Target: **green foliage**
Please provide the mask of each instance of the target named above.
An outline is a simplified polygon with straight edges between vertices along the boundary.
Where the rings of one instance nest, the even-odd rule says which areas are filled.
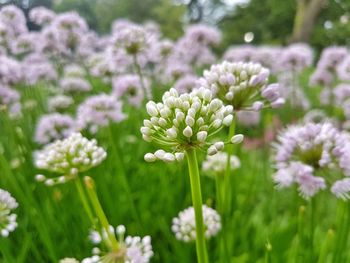
[[[263,1],[257,0],[251,0],[248,4],[237,7],[234,11],[223,18],[219,25],[223,31],[225,37],[223,46],[227,46],[227,44],[240,44],[244,43],[243,37],[246,32],[253,32],[255,37],[253,43],[256,44],[284,44],[288,43],[290,37],[293,29],[294,18],[296,10],[296,0],[267,0]],[[319,50],[329,45],[340,44],[347,44],[348,38],[344,26],[348,31],[349,24],[340,26],[339,19],[342,15],[349,14],[350,7],[348,1],[337,1],[329,0],[327,5],[323,9],[316,22],[316,25],[311,37],[310,44]],[[324,22],[329,21],[334,22],[334,26],[331,31],[324,28]]]

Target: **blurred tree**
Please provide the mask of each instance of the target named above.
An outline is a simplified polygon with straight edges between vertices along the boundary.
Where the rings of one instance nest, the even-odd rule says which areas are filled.
[[[316,23],[316,21],[322,9],[326,7],[328,0],[296,0],[296,5],[297,5],[292,36],[291,37],[290,42],[309,42],[310,37]]]
[[[41,6],[52,7],[52,0],[4,0],[0,1],[0,6],[8,5],[9,4],[13,4],[19,7],[24,10],[27,9],[29,9],[36,6]]]
[[[341,35],[340,27],[334,26],[331,31],[325,27],[330,24],[339,25],[331,21],[339,21],[340,17],[349,13],[350,0],[264,0],[251,0],[246,4],[237,6],[235,9],[223,17],[219,22],[219,26],[224,32],[224,46],[231,44],[240,44],[244,43],[244,36],[246,32],[251,32],[255,35],[252,43],[257,44],[287,44],[291,39],[294,41],[306,41],[319,48],[332,44],[345,44],[348,38],[345,34]],[[309,4],[314,1],[313,5],[305,8],[314,8],[318,10],[309,11],[297,11],[297,1],[305,1]],[[314,5],[322,3],[325,1],[325,5],[314,7]],[[337,39],[332,39],[331,36],[338,36]],[[295,33],[293,34],[293,28]]]
[[[145,0],[141,1],[137,0],[86,0],[60,0],[55,6],[56,11],[60,11],[77,10],[82,16],[86,18],[91,27],[101,33],[106,33],[110,31],[111,24],[115,19],[122,18],[141,23],[149,20],[153,20],[159,23],[162,30],[166,36],[173,38],[178,37],[182,31],[182,23],[181,21],[185,11],[184,6],[173,5],[172,0]]]
[[[183,20],[186,10],[184,6],[179,5],[175,5],[169,0],[160,0],[158,5],[152,10],[152,14],[155,21],[156,21],[160,24],[161,30],[165,36],[172,39],[176,39],[183,34]]]
[[[73,11],[71,10],[77,11],[80,15],[84,17],[91,28],[97,28],[99,24],[99,20],[97,18],[96,8],[97,0],[58,0],[60,1],[55,1],[54,11],[59,12]]]
[[[248,4],[238,5],[232,12],[227,14],[219,23],[219,27],[223,30],[224,36],[224,45],[232,43],[240,44],[244,43],[244,36],[246,32],[252,32],[254,35],[253,43],[276,43],[281,44],[286,42],[286,38],[290,33],[293,23],[295,8],[294,0],[286,0],[282,1],[278,0],[267,0],[263,1],[259,0],[251,0]]]

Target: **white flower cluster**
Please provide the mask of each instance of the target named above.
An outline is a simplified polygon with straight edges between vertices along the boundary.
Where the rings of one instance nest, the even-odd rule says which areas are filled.
[[[204,77],[199,80],[201,85],[211,90],[217,98],[221,99],[225,104],[233,106],[236,111],[241,110],[253,110],[258,111],[265,107],[270,106],[274,108],[281,107],[284,103],[278,84],[274,84],[268,85],[269,70],[256,63],[244,63],[242,62],[232,63],[225,61],[223,63],[211,66],[210,70],[204,70]]]
[[[147,112],[151,118],[144,120],[144,125],[141,129],[144,141],[151,142],[166,150],[160,149],[153,153],[146,153],[145,160],[151,162],[158,159],[167,162],[184,159],[184,151],[189,148],[198,148],[208,150],[208,154],[213,155],[224,148],[225,143],[220,141],[213,144],[209,143],[209,138],[218,132],[225,126],[229,126],[232,122],[233,118],[232,114],[233,110],[233,106],[224,106],[222,101],[218,99],[212,99],[212,94],[210,90],[204,88],[200,88],[191,92],[179,95],[177,91],[173,88],[163,94],[162,103],[148,102],[146,106]],[[164,151],[167,150],[172,152]]]
[[[152,249],[151,240],[151,236],[146,236],[142,238],[138,236],[126,236],[124,240],[124,235],[126,231],[125,225],[119,225],[114,230],[113,226],[110,226],[109,231],[118,237],[119,244],[125,248],[124,263],[148,263],[154,254]],[[94,230],[90,232],[89,238],[93,244],[98,245],[105,239],[108,243],[108,238],[105,230],[102,235],[97,231]],[[103,259],[109,257],[108,253],[105,255],[96,255],[90,258],[87,258],[82,261],[82,263],[87,263],[104,262]],[[101,259],[101,261],[93,261],[97,259]],[[100,250],[95,248],[96,251],[101,252]]]
[[[203,163],[202,168],[205,173],[206,174],[211,176],[224,175],[226,168],[227,161],[228,155],[226,152],[220,152],[212,156],[208,155],[206,159]],[[230,166],[232,170],[239,168],[241,164],[239,158],[236,156],[232,155],[231,157],[230,155],[230,162],[231,166]]]
[[[59,112],[65,110],[71,106],[74,102],[73,98],[69,96],[63,95],[57,95],[48,99],[48,108],[50,112]]]
[[[150,260],[154,253],[153,252],[151,242],[151,238],[150,236],[146,236],[142,238],[138,236],[135,237],[127,236],[125,240],[125,246],[127,247],[125,263],[145,263],[150,262]]]
[[[186,242],[188,242],[196,240],[196,229],[194,207],[189,207],[179,213],[178,217],[173,218],[172,225],[172,229],[177,239]],[[205,233],[205,238],[210,238],[216,235],[220,231],[221,227],[221,218],[219,214],[213,209],[203,204],[203,218]]]
[[[10,232],[14,231],[17,226],[17,222],[16,221],[17,215],[12,213],[11,214],[12,210],[18,207],[18,203],[16,201],[11,195],[10,193],[2,189],[0,189],[0,235],[4,237],[8,236]]]
[[[74,176],[81,172],[83,172],[101,163],[106,158],[107,154],[104,149],[98,146],[95,139],[89,140],[81,135],[80,133],[74,133],[67,138],[62,140],[58,140],[45,146],[42,150],[35,153],[35,163],[37,168],[47,170],[55,173],[59,173],[63,175],[59,180],[65,181],[65,176]],[[50,185],[54,183],[53,179],[47,179],[42,176],[37,176],[37,180],[46,180],[46,184]]]

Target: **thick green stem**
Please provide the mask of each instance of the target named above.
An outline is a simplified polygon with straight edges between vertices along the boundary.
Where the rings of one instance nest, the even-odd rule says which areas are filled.
[[[91,221],[92,225],[95,225],[95,222],[94,217],[87,199],[82,185],[81,180],[78,176],[74,181],[75,181],[75,185],[77,189],[80,199],[83,205],[84,209],[88,216],[90,221]]]
[[[232,197],[235,199],[235,190],[232,196],[232,194],[232,190],[236,187],[233,176],[232,177],[231,162],[231,158],[233,154],[234,150],[234,146],[233,144],[229,144],[228,146],[227,144],[227,156],[225,173],[224,178],[224,182],[223,187],[225,188],[223,192],[223,212],[222,216],[229,215],[232,207]],[[229,129],[229,131],[228,140],[229,140],[234,136],[235,132],[235,121],[234,119]],[[235,206],[235,201],[234,203]]]
[[[118,251],[119,249],[119,245],[113,232],[112,234],[109,227],[110,225],[101,205],[95,190],[95,186],[92,178],[91,178],[87,176],[83,178],[85,179],[84,180],[88,195],[90,199],[91,203],[100,222],[108,237],[109,243],[110,241],[110,246],[113,251]]]
[[[234,150],[234,145],[230,144],[227,147],[227,156],[225,172],[223,180],[223,183],[220,184],[221,189],[219,191],[222,197],[222,203],[221,207],[219,211],[222,217],[223,228],[227,228],[228,224],[229,216],[232,210],[232,206],[236,206],[235,198],[236,186],[234,181],[234,177],[232,176],[231,163],[231,158],[233,154]],[[228,233],[224,231],[220,239],[220,262],[226,262],[229,257],[230,257],[229,253],[228,242]],[[229,142],[235,133],[235,119],[234,119],[229,129],[228,140]],[[232,200],[235,202],[232,204]],[[229,234],[232,235],[232,233]]]
[[[190,178],[192,201],[195,213],[196,231],[196,245],[197,257],[198,263],[207,263],[208,261],[204,231],[204,227],[202,207],[202,198],[199,173],[198,166],[197,158],[195,149],[187,149],[186,153],[188,164]]]

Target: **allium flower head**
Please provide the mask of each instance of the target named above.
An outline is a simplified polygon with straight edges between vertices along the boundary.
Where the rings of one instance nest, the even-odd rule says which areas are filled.
[[[13,36],[17,36],[28,31],[27,27],[26,26],[26,21],[25,16],[22,10],[16,6],[14,5],[7,5],[3,7],[2,7],[0,11],[0,21],[6,25],[10,30]]]
[[[341,173],[346,176],[350,176],[350,145],[349,136],[339,131],[329,123],[310,123],[303,125],[291,126],[279,135],[278,142],[275,146],[276,151],[275,158],[277,171],[274,176],[274,180],[280,188],[288,187],[295,183],[299,186],[299,192],[305,198],[309,198],[315,195],[318,191],[326,188],[329,181],[334,187],[334,179],[332,179],[331,174]]]
[[[312,123],[316,123],[329,122],[331,121],[327,116],[325,112],[319,109],[313,109],[305,114],[303,118],[303,122],[306,124],[311,122]]]
[[[236,63],[232,63],[225,61],[223,63],[211,66],[210,70],[204,71],[204,77],[199,81],[203,86],[211,90],[215,96],[223,101],[227,105],[232,105],[236,111],[244,109],[253,110],[259,110],[265,106],[279,107],[284,104],[284,99],[281,97],[279,85],[277,84],[272,84],[268,85],[269,70],[256,63],[244,63],[240,62]]]
[[[178,217],[173,218],[172,225],[172,229],[177,239],[186,242],[196,241],[196,228],[194,208],[190,207],[179,213]],[[203,216],[203,220],[205,233],[205,237],[208,239],[216,235],[220,231],[221,227],[221,219],[219,214],[213,209],[204,205],[202,206]]]
[[[74,99],[73,101],[72,97],[64,95],[55,95],[57,96],[50,97],[48,100],[48,108],[50,112],[60,112],[67,109],[68,108],[74,103]]]
[[[52,81],[57,79],[57,74],[56,70],[51,62],[41,54],[37,53],[32,53],[24,58],[21,65],[22,67],[23,81],[28,85],[34,85],[40,81],[44,81],[47,82]]]
[[[191,68],[190,65],[186,64],[185,64],[180,60],[168,60],[168,62],[165,69],[162,68],[165,72],[166,81],[176,80],[182,78],[182,77],[193,73]]]
[[[84,68],[76,64],[69,64],[64,67],[64,76],[67,77],[71,77],[84,78],[86,74]]]
[[[68,115],[65,115],[57,113],[47,115],[43,115],[40,119],[37,125],[35,135],[35,140],[37,143],[44,144],[60,139],[63,139],[67,137],[71,134],[76,131],[76,125],[74,119]]]
[[[136,106],[140,106],[143,100],[145,95],[144,94],[141,81],[138,75],[134,75],[128,74],[126,75],[121,75],[114,78],[113,78],[112,82],[113,92],[116,96],[118,98],[126,97],[126,98],[130,104]],[[148,91],[149,87],[149,83],[147,80],[146,84],[146,88]]]
[[[223,59],[228,61],[231,62],[248,62],[252,61],[256,51],[256,49],[254,46],[248,45],[242,45],[240,46],[232,46],[227,49],[223,56]]]
[[[306,44],[302,43],[297,43],[289,46],[284,49],[279,60],[280,60],[280,68],[281,70],[285,69],[287,70],[299,72],[308,67],[311,66],[313,59],[313,52],[311,48],[311,47]]]
[[[11,52],[15,55],[22,55],[27,54],[31,52],[35,52],[38,48],[38,41],[40,41],[40,34],[38,33],[31,32],[29,33],[25,33],[18,36],[15,40],[10,43]]]
[[[151,238],[150,236],[138,237],[140,236],[128,236],[124,237],[126,230],[125,225],[120,225],[115,228],[112,226],[110,226],[110,232],[116,236],[121,247],[119,251],[115,252],[105,253],[101,252],[99,256],[102,262],[121,262],[120,259],[123,258],[122,262],[127,263],[148,263],[154,254],[152,249]],[[106,232],[101,233],[97,231],[93,230],[89,234],[90,239],[94,245],[98,245],[104,241],[108,241]],[[119,261],[115,260],[119,258]]]
[[[15,117],[19,116],[20,112],[21,112],[20,95],[17,91],[8,87],[4,85],[0,85],[0,111],[1,113],[1,109],[5,109],[9,114],[11,117]]]
[[[89,82],[87,82],[84,78],[76,77],[66,77],[68,78],[63,78],[60,82],[60,86],[64,92],[68,93],[72,93],[87,92],[91,90],[91,86]]]
[[[336,86],[335,87],[333,91],[334,101],[335,104],[341,106],[345,100],[349,99],[350,97],[350,84],[345,83],[341,83]]]
[[[122,103],[116,99],[116,97],[105,94],[100,94],[88,98],[78,107],[77,114],[77,119],[78,127],[82,129],[89,128],[92,133],[97,132],[99,126],[107,126],[111,122],[119,122],[123,120],[125,116],[122,112]]]
[[[350,81],[350,55],[348,55],[340,64],[337,69],[337,71],[339,79],[343,80],[344,81]]]
[[[17,60],[14,59],[4,55],[0,55],[0,83],[7,84],[15,84],[21,81],[22,79],[22,68],[20,64]]]
[[[261,115],[261,113],[256,111],[238,111],[236,115],[238,123],[242,124],[242,125],[247,127],[256,126],[260,123]]]
[[[349,53],[346,47],[336,46],[330,46],[332,47],[328,47],[323,50],[319,61],[317,65],[317,68],[324,69],[330,71],[335,71],[337,67],[344,59]]]
[[[96,140],[89,140],[81,135],[80,133],[74,133],[67,138],[62,140],[58,140],[52,143],[47,145],[41,150],[35,153],[35,164],[37,168],[64,175],[76,175],[100,164],[105,159],[107,155],[103,148],[98,146]]]
[[[203,24],[195,24],[190,26],[186,29],[185,36],[185,37],[189,38],[192,42],[196,43],[197,42],[206,45],[216,45],[220,43],[221,41],[221,32],[217,29],[213,27]]]
[[[174,85],[174,87],[180,94],[183,93],[188,93],[197,88],[199,88],[198,78],[196,76],[188,74],[178,79]]]
[[[14,231],[17,226],[17,222],[16,221],[17,215],[12,213],[12,210],[18,207],[18,203],[16,201],[11,195],[10,193],[2,189],[0,189],[0,235],[4,237],[8,236],[10,232]]]
[[[225,172],[226,168],[227,160],[228,156],[226,152],[220,152],[212,156],[208,155],[206,159],[203,163],[202,168],[205,173],[211,176],[223,176]],[[230,160],[231,166],[230,164],[231,170],[232,170],[236,169],[240,167],[240,161],[237,156],[232,155],[231,157],[230,155]]]
[[[33,8],[32,8],[29,13],[29,19],[34,23],[38,25],[43,26],[49,24],[55,18],[56,14],[51,10],[45,7],[41,6]]]
[[[130,25],[125,27],[118,32],[115,33],[113,42],[114,42],[116,46],[125,49],[125,51],[129,54],[135,54],[139,53],[145,49],[148,45],[148,34],[146,30],[142,27],[137,25],[132,24]]]
[[[334,76],[327,70],[320,69],[316,69],[312,75],[310,76],[310,80],[309,84],[312,86],[317,86],[315,85],[324,86],[330,86],[334,79]]]
[[[265,67],[269,68],[270,70],[274,72],[278,71],[278,63],[276,63],[283,49],[279,47],[275,46],[262,46],[256,48],[254,54],[253,52],[253,56],[252,61],[259,63]]]
[[[153,154],[149,153],[145,155],[145,161],[154,161],[158,159],[168,162],[177,160],[181,160],[184,156],[183,152],[187,149],[192,148],[208,149],[208,153],[213,155],[224,148],[224,142],[218,142],[211,144],[209,138],[220,130],[225,126],[229,126],[233,119],[232,110],[232,106],[224,106],[222,101],[218,99],[213,99],[210,90],[203,88],[195,90],[190,93],[186,93],[179,95],[177,91],[172,88],[163,95],[161,103],[156,103],[152,101],[148,102],[146,106],[150,119],[144,120],[144,125],[141,129],[142,136],[145,141],[152,142],[161,148]],[[163,151],[166,150],[171,152]]]

